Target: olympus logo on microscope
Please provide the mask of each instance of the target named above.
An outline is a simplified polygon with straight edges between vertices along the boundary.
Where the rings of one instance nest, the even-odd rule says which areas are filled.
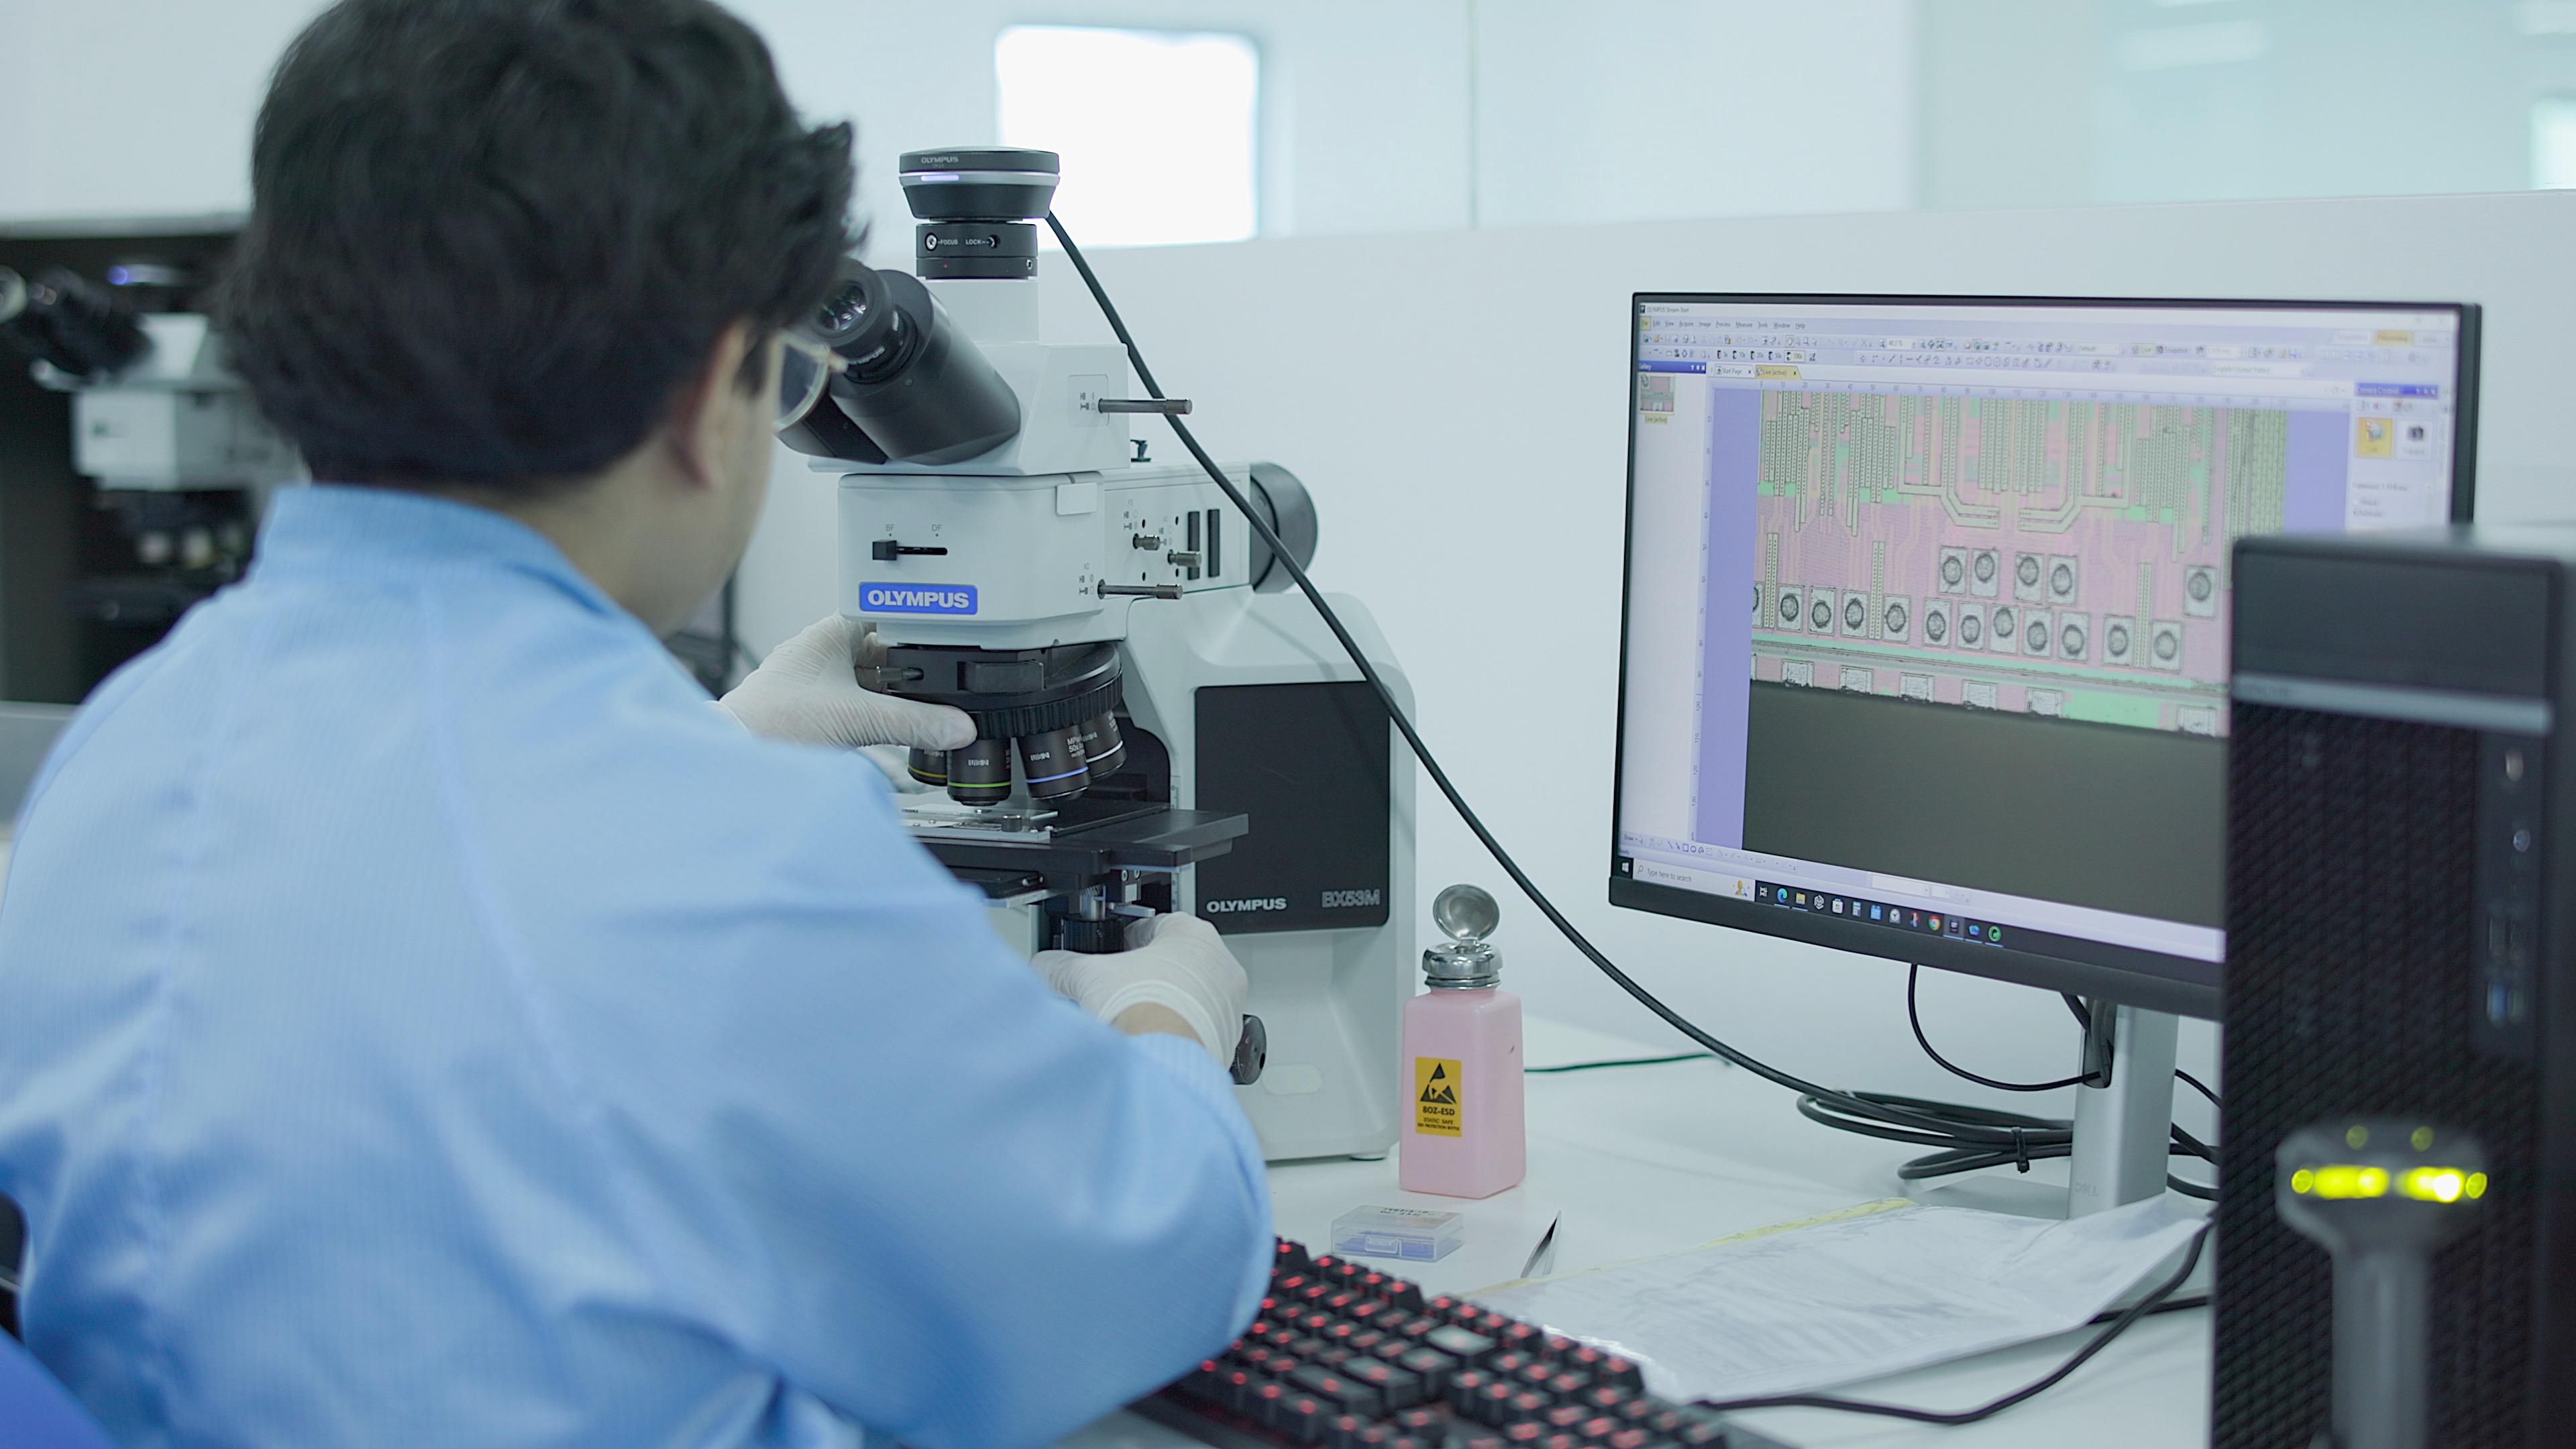
[[[1263,897],[1207,901],[1202,904],[1202,913],[1238,913],[1287,910],[1289,903],[1284,897]]]
[[[970,615],[978,611],[977,589],[968,585],[865,583],[860,586],[860,607],[865,612]]]

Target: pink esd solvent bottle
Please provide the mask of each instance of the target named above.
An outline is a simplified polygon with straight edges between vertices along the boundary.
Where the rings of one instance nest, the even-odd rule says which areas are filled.
[[[1402,1026],[1403,1055],[1399,1183],[1405,1191],[1483,1199],[1521,1183],[1526,1171],[1521,1001],[1499,987],[1500,955],[1486,938],[1498,923],[1499,911],[1491,895],[1471,885],[1452,885],[1434,900],[1433,920],[1452,939],[1423,953],[1427,990],[1406,1002]]]

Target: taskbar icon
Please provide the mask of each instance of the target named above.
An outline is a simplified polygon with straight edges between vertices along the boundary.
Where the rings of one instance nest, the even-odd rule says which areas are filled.
[[[1950,912],[1897,904],[1784,883],[1756,881],[1752,897],[1756,903],[1888,929],[1989,946],[2002,946],[2006,938],[2002,924],[1972,919]]]

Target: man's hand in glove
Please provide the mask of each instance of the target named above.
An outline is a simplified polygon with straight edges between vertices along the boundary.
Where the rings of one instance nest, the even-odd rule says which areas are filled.
[[[968,716],[956,709],[895,697],[867,689],[857,683],[856,668],[881,662],[885,651],[869,625],[836,614],[813,624],[773,650],[760,666],[718,702],[751,732],[771,739],[852,748],[892,744],[934,750],[959,749],[973,742],[976,731]]]
[[[1165,914],[1139,920],[1128,929],[1126,952],[1098,955],[1048,950],[1033,957],[1031,962],[1052,987],[1099,1018],[1131,1034],[1154,1032],[1187,1036],[1199,1042],[1222,1067],[1232,1062],[1240,1033],[1249,980],[1213,926],[1193,916]]]

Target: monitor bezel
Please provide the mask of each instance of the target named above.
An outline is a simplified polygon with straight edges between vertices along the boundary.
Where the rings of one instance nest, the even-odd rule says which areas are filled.
[[[1637,387],[1641,307],[1662,303],[1993,308],[2115,308],[2160,311],[2184,310],[2442,312],[2457,317],[2451,518],[2466,523],[2473,517],[2481,316],[2478,304],[2454,302],[1841,293],[1643,292],[1631,293],[1626,320],[1628,377],[1623,391],[1627,453],[1608,898],[1611,905],[1872,956],[2172,1013],[2215,1019],[2221,1011],[2224,964],[2096,942],[2086,948],[2092,960],[1937,937],[1902,934],[1863,923],[1636,880],[1621,873],[1620,818],[1623,803],[1637,501]]]

